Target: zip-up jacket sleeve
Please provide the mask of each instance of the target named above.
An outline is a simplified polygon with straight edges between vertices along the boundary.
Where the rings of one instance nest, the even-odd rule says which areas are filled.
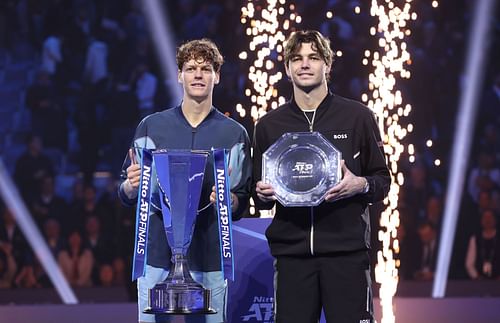
[[[368,203],[374,203],[382,200],[387,196],[391,182],[391,177],[387,166],[383,149],[383,145],[378,126],[374,116],[371,112],[369,117],[364,120],[363,143],[363,147],[361,156],[362,174],[368,181],[369,185],[369,190],[365,197]]]
[[[125,180],[127,179],[127,169],[131,164],[130,156],[127,150],[122,167],[120,177],[122,181],[119,186],[118,191],[118,195],[123,205],[130,207],[136,205],[137,201],[137,197],[131,199],[125,194],[124,187]],[[147,141],[147,129],[144,118],[138,125],[132,142],[131,147],[135,149],[136,158],[138,159],[137,162],[140,162],[140,148],[146,147]],[[141,146],[140,145],[142,141],[145,145]],[[143,140],[139,140],[139,138],[144,138]]]
[[[230,163],[231,173],[230,177],[231,185],[231,192],[235,194],[238,198],[238,208],[232,212],[232,219],[237,220],[241,218],[248,207],[249,203],[251,180],[252,176],[251,175],[252,170],[250,152],[250,141],[247,132],[243,129],[241,130],[239,142],[231,149]]]

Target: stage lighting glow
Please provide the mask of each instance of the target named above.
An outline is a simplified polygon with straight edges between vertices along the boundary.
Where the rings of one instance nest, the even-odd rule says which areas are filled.
[[[436,298],[444,297],[445,293],[456,227],[467,170],[467,161],[469,157],[474,131],[474,125],[482,83],[490,45],[493,41],[493,31],[496,23],[495,16],[497,1],[493,0],[478,0],[474,2],[475,6],[468,39],[467,52],[463,74],[468,83],[462,88],[456,123],[453,148],[451,156],[450,173],[448,181],[443,221],[433,287],[432,296]]]
[[[53,255],[42,234],[38,228],[33,218],[21,197],[5,166],[1,156],[0,157],[0,201],[4,202],[6,206],[10,210],[23,234],[49,278],[55,289],[61,298],[64,304],[78,304],[79,302],[75,294]]]
[[[362,99],[376,114],[384,143],[384,150],[388,158],[388,163],[391,173],[392,181],[388,196],[384,201],[386,208],[381,215],[378,237],[382,244],[382,249],[377,252],[377,263],[375,269],[375,277],[380,286],[379,292],[382,309],[382,323],[395,322],[392,304],[392,300],[397,290],[399,261],[393,256],[399,252],[399,242],[397,238],[397,229],[399,225],[399,213],[397,209],[400,186],[404,183],[404,177],[398,168],[399,159],[405,148],[401,142],[412,129],[402,126],[403,117],[408,116],[411,109],[409,105],[403,106],[403,97],[401,91],[397,89],[397,81],[408,78],[412,75],[406,68],[410,61],[410,57],[405,40],[409,20],[417,18],[416,13],[411,12],[411,0],[406,0],[402,8],[389,0],[383,1],[372,0],[370,14],[378,19],[378,25],[370,28],[370,35],[378,38],[379,49],[372,52],[366,50],[362,61],[363,65],[368,65],[368,60],[371,56],[371,65],[375,69],[369,76],[369,88],[371,92],[368,99],[366,94],[362,94]],[[414,159],[414,146],[409,144],[408,149],[410,160]]]
[[[160,64],[166,79],[165,85],[173,100],[171,100],[177,104],[181,101],[183,96],[181,87],[177,81],[177,65],[175,59],[175,41],[172,35],[174,35],[170,28],[169,15],[165,14],[165,9],[161,1],[157,0],[143,1],[142,4],[143,12],[150,29],[153,40],[153,43],[158,54]]]

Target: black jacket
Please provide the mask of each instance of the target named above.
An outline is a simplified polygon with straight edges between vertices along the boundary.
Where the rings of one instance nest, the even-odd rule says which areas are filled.
[[[315,207],[284,207],[277,202],[275,216],[266,233],[273,256],[286,255],[299,256],[329,254],[337,252],[361,250],[370,248],[370,233],[368,205],[381,200],[387,195],[391,180],[383,152],[383,143],[372,111],[361,103],[329,93],[317,109],[312,131],[318,131],[336,147],[340,150],[346,165],[354,175],[367,177],[370,187],[369,192],[331,203],[323,202]],[[261,179],[262,167],[262,155],[284,132],[300,132],[309,131],[309,124],[303,112],[292,98],[292,100],[263,116],[256,125],[253,144],[254,160],[253,166],[254,184]],[[271,209],[274,203],[262,203],[254,193],[254,199],[258,208]]]

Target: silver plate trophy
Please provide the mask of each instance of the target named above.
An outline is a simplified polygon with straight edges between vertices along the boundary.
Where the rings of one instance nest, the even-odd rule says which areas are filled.
[[[339,182],[341,178],[341,152],[318,132],[295,132],[284,134],[272,145],[266,151],[263,155],[262,166],[262,179],[273,186],[277,200],[284,206],[317,206],[324,200],[327,190]]]
[[[212,314],[217,312],[211,308],[211,291],[195,281],[190,274],[187,259],[187,252],[192,239],[194,227],[201,190],[208,152],[180,151],[164,151],[153,151],[153,158],[155,163],[159,186],[165,230],[172,255],[172,266],[166,279],[149,290],[148,308],[143,312],[153,314]]]

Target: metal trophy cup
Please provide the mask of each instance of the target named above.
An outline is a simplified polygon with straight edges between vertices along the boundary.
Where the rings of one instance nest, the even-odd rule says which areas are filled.
[[[341,152],[318,132],[296,132],[283,134],[276,142],[267,149],[262,158],[262,179],[273,186],[277,200],[284,206],[317,206],[323,201],[328,189],[338,183],[341,178]]]
[[[161,150],[153,152],[153,157],[156,167],[166,234],[171,251],[173,264],[165,281],[158,284],[149,291],[148,308],[143,312],[153,314],[212,314],[217,312],[211,308],[211,291],[205,288],[191,277],[187,261],[187,252],[191,242],[199,203],[204,173],[208,152],[170,151]]]

